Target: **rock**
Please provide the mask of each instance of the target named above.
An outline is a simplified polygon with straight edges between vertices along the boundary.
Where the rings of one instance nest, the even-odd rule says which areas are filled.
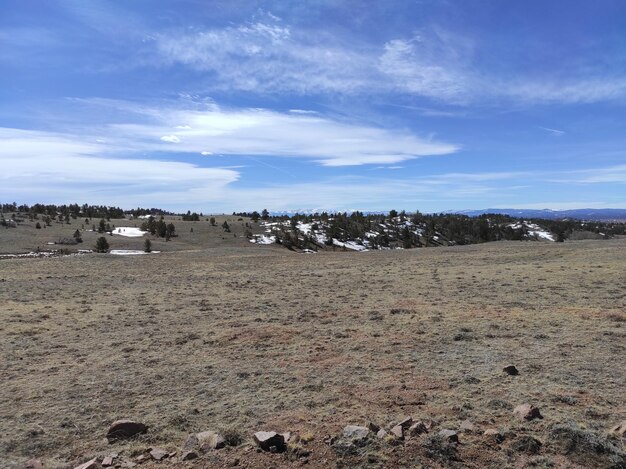
[[[472,422],[468,420],[464,420],[460,425],[459,429],[463,432],[467,433],[471,433],[475,430],[475,426]]]
[[[198,441],[198,444],[200,448],[200,451],[204,453],[211,450],[218,449],[225,447],[226,443],[224,438],[219,434],[215,432],[211,431],[207,431],[201,432],[195,435]]]
[[[457,432],[453,430],[447,429],[443,429],[438,432],[439,436],[447,440],[447,441],[456,443],[460,441],[459,440]]]
[[[373,422],[369,422],[367,428],[374,433],[378,433],[381,428],[380,427],[380,426]]]
[[[391,434],[397,438],[402,440],[403,438],[404,440],[404,430],[402,426],[401,425],[397,425],[392,428],[391,427],[390,434]]]
[[[255,442],[262,450],[266,451],[270,451],[272,447],[276,448],[276,451],[284,451],[285,447],[285,443],[283,435],[272,432],[261,431],[255,433],[253,438]]]
[[[428,428],[425,423],[420,421],[415,423],[410,426],[408,430],[408,434],[411,436],[415,436],[423,433],[427,433],[428,432]]]
[[[94,458],[80,465],[75,467],[74,469],[96,469],[98,465],[97,462],[97,458]]]
[[[147,427],[145,424],[125,419],[114,421],[108,431],[106,436],[110,444],[111,443],[120,439],[124,439],[132,437],[138,434],[143,434],[147,432]]]
[[[20,469],[43,469],[44,467],[43,463],[40,460],[36,459],[31,459],[27,461],[21,466],[20,465]]]
[[[413,419],[411,417],[407,417],[397,424],[399,426],[404,430],[408,429],[413,423]]]
[[[517,376],[519,373],[518,369],[513,365],[508,365],[503,368],[503,372],[511,376]]]
[[[205,453],[211,450],[224,448],[226,444],[225,439],[218,433],[211,431],[205,431],[198,433],[189,435],[186,440],[183,446],[183,451],[200,450],[200,452]]]
[[[626,420],[622,421],[622,422],[611,428],[610,433],[621,437],[626,437]]]
[[[281,434],[283,437],[285,443],[289,443],[289,442],[292,438],[292,433],[290,432],[286,432]]]
[[[136,462],[140,464],[144,462],[148,459],[148,456],[144,454],[140,454],[135,460]]]
[[[192,460],[198,458],[198,454],[196,451],[190,450],[192,451],[186,451],[182,456],[182,460],[185,461]]]
[[[113,465],[113,456],[108,456],[104,457],[102,463],[100,464],[104,467],[108,467]]]
[[[154,460],[159,461],[160,461],[169,457],[169,452],[161,448],[152,448],[150,451],[150,455]]]
[[[494,442],[499,444],[500,443],[504,441],[504,435],[497,430],[495,429],[487,429],[483,434],[486,440],[489,441]]]
[[[343,428],[343,438],[353,441],[361,441],[367,438],[370,432],[368,428],[361,426],[349,425]]]
[[[532,420],[536,418],[542,419],[543,418],[540,413],[539,409],[533,405],[525,403],[527,404],[522,404],[517,406],[513,411],[514,415],[518,417],[519,419],[528,421]]]
[[[388,433],[383,429],[379,429],[379,430],[376,434],[377,438],[382,439],[386,437]]]

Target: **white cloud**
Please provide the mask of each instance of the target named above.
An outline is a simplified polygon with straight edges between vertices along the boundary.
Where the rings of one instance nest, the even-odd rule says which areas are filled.
[[[163,136],[159,139],[165,142],[172,143],[178,143],[180,142],[180,138],[175,135],[165,135],[167,136]],[[185,126],[183,127],[188,127],[189,126]],[[181,126],[182,129],[183,126]]]
[[[214,105],[203,111],[171,108],[155,110],[140,107],[135,111],[150,118],[150,123],[139,124],[115,123],[106,128],[107,138],[113,146],[140,151],[173,151],[169,146],[164,146],[159,142],[176,143],[176,152],[186,152],[205,155],[234,155],[303,158],[325,166],[348,166],[368,164],[393,164],[424,156],[449,154],[460,150],[458,145],[420,137],[408,131],[379,128],[341,121],[315,114],[281,113],[263,109],[247,109],[223,110]],[[122,103],[123,108],[128,109],[128,103]]]
[[[563,136],[566,132],[561,130],[544,127],[542,127],[540,126],[539,128],[548,132],[557,137]]]
[[[485,64],[484,57],[489,51],[490,44],[478,43],[471,37],[463,36],[435,27],[426,28],[409,37],[398,37],[379,44],[366,43],[354,37],[345,37],[285,25],[277,18],[269,16],[262,21],[234,26],[201,30],[162,32],[154,36],[154,48],[162,64],[182,64],[211,74],[210,89],[247,91],[264,94],[269,93],[314,95],[319,94],[380,94],[399,93],[420,96],[455,104],[516,102],[527,103],[589,103],[626,97],[626,78],[597,71],[590,63],[583,74],[576,70],[562,78],[552,78],[548,69],[537,76],[525,71],[507,71],[507,58],[497,72]],[[517,63],[511,58],[509,67]],[[476,50],[482,50],[478,58]]]
[[[32,201],[53,200],[64,203],[71,201],[84,201],[92,203],[118,204],[126,207],[141,205],[185,203],[199,197],[206,201],[216,197],[226,186],[239,178],[239,173],[230,169],[201,167],[188,163],[142,159],[126,159],[118,157],[106,157],[107,145],[84,143],[89,137],[14,129],[0,128],[0,159],[5,170],[0,173],[0,199]]]

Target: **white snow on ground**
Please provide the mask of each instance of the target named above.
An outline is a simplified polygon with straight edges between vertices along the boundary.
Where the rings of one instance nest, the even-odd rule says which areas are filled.
[[[156,254],[161,252],[159,251],[152,251],[149,253],[144,252],[146,251],[138,250],[112,250],[108,253],[115,255],[135,255],[152,254]]]
[[[28,253],[16,254],[0,254],[0,259],[26,258],[44,258],[60,256],[78,256],[86,254],[93,252],[92,250],[79,250],[75,253],[63,254],[58,251],[54,250],[55,251],[43,251],[35,252],[37,251],[32,251]]]
[[[551,233],[547,231],[542,229],[541,227],[536,224],[529,223],[525,222],[517,223],[507,225],[514,229],[520,229],[525,226],[527,230],[528,235],[532,237],[535,236],[540,239],[551,241],[555,241],[554,237]]]
[[[117,235],[119,235],[127,237],[142,237],[143,235],[147,233],[148,232],[143,231],[138,228],[134,227],[119,227],[114,230],[113,229],[112,234]]]
[[[356,243],[357,242],[351,241],[343,242],[336,240],[338,239],[333,238],[333,244],[340,247],[344,247],[347,249],[349,249],[357,251],[365,251],[368,249],[364,246]]]
[[[252,243],[266,245],[272,244],[276,242],[276,237],[272,235],[271,236],[261,235],[255,235],[255,237],[249,240]]]

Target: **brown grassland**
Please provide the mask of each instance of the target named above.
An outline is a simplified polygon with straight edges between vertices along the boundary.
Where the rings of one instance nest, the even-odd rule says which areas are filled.
[[[243,239],[241,222],[231,216],[232,234],[204,222],[175,222],[179,237],[168,243],[154,240],[152,248],[163,253],[137,256],[92,255],[0,260],[0,467],[15,467],[30,458],[40,458],[47,467],[73,467],[93,457],[116,453],[130,461],[155,445],[178,453],[164,463],[146,462],[140,467],[299,467],[307,462],[309,467],[624,467],[624,442],[606,432],[626,417],[626,239],[558,243],[500,242],[469,246],[357,253],[341,252],[298,254],[276,246],[256,246]],[[327,442],[347,425],[388,424],[406,417],[432,422],[432,432],[399,443],[373,438],[369,444],[345,452]],[[213,451],[191,462],[180,462],[182,444],[189,433],[217,429],[242,440],[239,445]],[[24,252],[44,243],[53,233],[77,229],[75,224],[38,230],[28,225],[0,231],[0,252]],[[302,459],[290,451],[280,454],[258,453],[251,437],[258,430],[292,431],[305,438],[297,445],[311,454]],[[112,420],[129,417],[148,424],[148,433],[130,441],[108,444],[104,436]],[[431,436],[444,427],[456,430],[465,419],[474,423],[475,431],[459,432],[460,444],[452,446]],[[527,422],[514,419],[512,408],[526,401],[539,407],[544,418]],[[112,237],[111,248],[141,249],[143,239]],[[505,438],[501,444],[489,443],[482,434],[488,427],[500,430]],[[510,377],[501,371],[505,365],[515,364],[521,373]],[[85,233],[82,248],[92,248],[97,234]],[[118,226],[133,226],[134,222],[112,220]]]

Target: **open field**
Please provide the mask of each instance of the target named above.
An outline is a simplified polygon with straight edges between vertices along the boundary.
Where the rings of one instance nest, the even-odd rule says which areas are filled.
[[[459,247],[352,253],[296,254],[275,246],[257,246],[202,223],[192,233],[208,241],[193,241],[187,225],[175,221],[180,240],[154,242],[153,249],[167,251],[157,255],[124,257],[97,254],[41,259],[0,260],[0,466],[12,467],[34,456],[45,461],[47,467],[72,467],[93,457],[116,453],[130,461],[155,445],[178,453],[165,463],[146,462],[140,467],[298,467],[306,462],[312,467],[620,467],[624,442],[606,435],[609,428],[626,419],[626,239],[556,243],[505,242]],[[406,416],[432,423],[431,432],[399,443],[374,438],[366,446],[346,449],[324,442],[350,424],[365,425],[370,421],[385,426]],[[188,433],[217,429],[244,439],[240,445],[212,451],[191,462],[180,462],[181,448]],[[292,431],[308,437],[298,445],[311,454],[306,457],[255,452],[251,434],[260,430]],[[134,440],[108,444],[104,436],[112,420],[129,417],[148,424],[148,433]],[[431,437],[443,428],[458,430],[465,419],[471,421],[475,430],[459,432],[460,444],[453,446]],[[512,408],[527,401],[539,407],[544,418],[526,422],[515,419]],[[499,444],[485,440],[484,429],[499,429],[505,440]],[[142,239],[121,239],[119,248],[140,249]],[[521,374],[508,377],[501,368],[514,363]],[[10,243],[2,232],[2,252]]]

